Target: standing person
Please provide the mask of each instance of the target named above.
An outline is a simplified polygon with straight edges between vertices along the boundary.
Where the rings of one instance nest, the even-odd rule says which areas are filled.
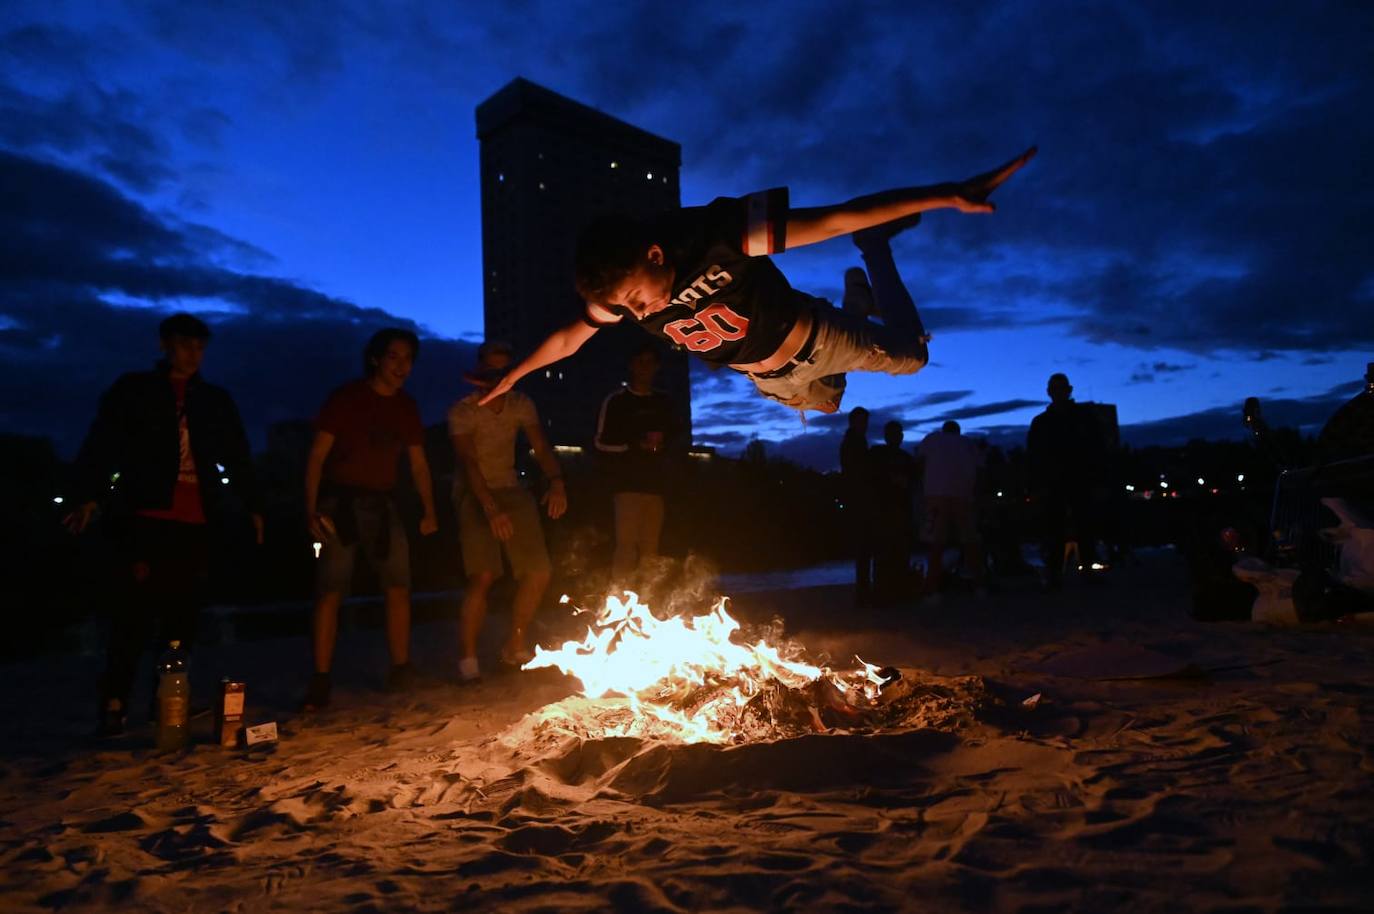
[[[1318,439],[1318,444],[1325,460],[1340,460],[1374,455],[1374,362],[1369,362],[1363,379],[1364,387],[1358,394],[1339,408],[1329,419],[1322,429]]]
[[[667,471],[668,445],[677,437],[677,422],[670,397],[652,386],[661,364],[656,344],[644,344],[629,360],[629,383],[607,395],[600,408],[594,444],[607,463],[614,493],[615,543],[612,565],[612,580],[623,583],[638,569],[657,556],[664,515],[664,491],[669,475]]]
[[[981,591],[983,564],[977,521],[975,497],[979,471],[984,466],[984,455],[977,443],[962,435],[960,425],[951,419],[945,422],[940,430],[927,435],[916,448],[916,456],[923,469],[925,511],[929,535],[928,570],[926,585],[927,593],[938,599],[944,580],[943,553],[952,542],[961,547],[965,569]]]
[[[99,409],[75,461],[77,508],[65,520],[75,534],[85,530],[104,502],[108,505],[107,531],[115,538],[118,558],[112,621],[100,691],[98,733],[109,736],[124,733],[130,693],[142,652],[156,629],[160,645],[178,639],[187,649],[193,642],[208,569],[208,525],[224,518],[223,478],[250,510],[258,544],[262,543],[263,521],[249,446],[237,408],[228,392],[202,379],[200,371],[211,330],[199,318],[180,312],[160,322],[160,345],[164,357],[153,370],[122,375],[102,396]]]
[[[423,446],[424,431],[417,402],[402,389],[418,356],[419,340],[410,330],[388,327],[373,334],[363,351],[364,377],[344,384],[329,395],[319,414],[305,472],[305,504],[308,530],[322,546],[317,568],[317,594],[313,617],[314,672],[304,704],[307,710],[319,709],[330,703],[332,663],[337,636],[339,607],[350,585],[359,546],[377,574],[384,591],[386,631],[391,667],[387,682],[389,689],[402,690],[414,685],[414,673],[409,660],[410,620],[410,568],[407,536],[394,500],[399,458],[404,452],[424,511],[418,530],[425,537],[437,531],[430,472]]]
[[[1061,586],[1067,544],[1073,543],[1092,554],[1095,532],[1092,528],[1092,489],[1104,455],[1101,437],[1093,420],[1072,398],[1073,387],[1064,373],[1055,373],[1048,379],[1047,392],[1051,400],[1047,409],[1032,420],[1027,439],[1027,451],[1033,495],[1041,505],[1042,553],[1046,571],[1045,587],[1053,591]]]
[[[870,454],[875,484],[875,565],[874,596],[879,604],[890,605],[908,595],[911,570],[910,562],[913,543],[913,505],[912,498],[916,472],[915,459],[902,448],[904,434],[901,424],[894,420],[884,425],[884,444],[872,449]]]
[[[848,371],[912,374],[928,364],[927,337],[923,324],[892,263],[889,241],[894,234],[916,223],[922,212],[948,207],[969,213],[993,212],[987,197],[1034,156],[1033,148],[1002,166],[961,182],[886,191],[830,206],[790,209],[786,187],[739,198],[719,198],[707,206],[678,209],[646,219],[618,216],[603,218],[581,235],[575,259],[575,286],[587,305],[582,319],[555,331],[488,394],[488,399],[503,394],[524,375],[575,353],[601,327],[627,320],[706,361],[726,365],[748,376],[763,395],[798,410],[838,411]],[[852,234],[867,263],[881,325],[794,290],[767,256],[846,234]]]
[[[549,485],[542,501],[551,520],[566,512],[567,500],[562,471],[540,423],[535,406],[528,396],[514,391],[484,402],[484,396],[508,370],[513,350],[505,343],[489,341],[478,348],[478,367],[465,378],[479,389],[456,402],[448,412],[449,431],[461,470],[454,482],[465,572],[467,580],[460,616],[460,679],[467,683],[481,678],[476,646],[486,616],[489,587],[503,574],[502,551],[510,563],[517,585],[513,602],[511,630],[500,655],[503,664],[520,666],[533,657],[528,641],[528,629],[552,574],[536,501],[520,484],[514,464],[517,434],[522,430]]]
[[[868,441],[869,410],[857,406],[849,412],[848,426],[841,444],[840,454],[842,503],[846,522],[846,531],[855,562],[855,606],[866,606],[872,602],[872,574],[874,559],[874,481]]]

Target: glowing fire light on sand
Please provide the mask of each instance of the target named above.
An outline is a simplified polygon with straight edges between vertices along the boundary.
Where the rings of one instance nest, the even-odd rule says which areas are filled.
[[[609,597],[581,641],[569,641],[553,651],[536,646],[535,655],[522,669],[555,668],[580,680],[583,696],[589,699],[621,698],[630,712],[599,735],[652,736],[691,742],[727,742],[737,738],[737,727],[751,702],[763,692],[782,686],[785,690],[829,689],[831,694],[820,698],[841,705],[873,705],[887,680],[879,674],[879,667],[862,662],[862,669],[844,674],[782,655],[783,651],[761,639],[745,644],[732,639],[742,626],[727,612],[724,597],[704,616],[658,619],[634,592]]]

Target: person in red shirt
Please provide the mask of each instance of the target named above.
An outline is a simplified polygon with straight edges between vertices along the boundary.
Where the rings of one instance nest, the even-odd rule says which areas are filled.
[[[384,590],[387,640],[392,664],[387,686],[399,690],[413,685],[414,676],[409,660],[410,612],[409,545],[393,498],[399,458],[404,451],[423,507],[419,533],[428,536],[437,530],[430,473],[423,446],[424,431],[416,401],[402,390],[418,353],[419,339],[409,330],[389,328],[376,332],[364,349],[364,377],[333,390],[320,411],[305,473],[306,526],[321,548],[318,559],[317,595],[313,616],[314,673],[304,705],[308,711],[328,705],[339,607],[351,581],[355,557],[360,547],[377,573]]]
[[[231,489],[249,509],[259,545],[262,541],[263,523],[249,445],[236,406],[226,391],[203,380],[200,370],[210,335],[210,329],[195,316],[182,313],[170,316],[159,325],[160,345],[165,357],[152,371],[125,373],[102,397],[97,415],[80,449],[74,468],[78,508],[65,518],[70,531],[82,533],[105,505],[105,529],[114,539],[118,556],[111,609],[113,614],[101,687],[98,733],[109,737],[124,732],[128,702],[141,654],[156,629],[161,645],[176,639],[189,649],[193,641],[209,564],[209,524],[225,517],[224,490]]]

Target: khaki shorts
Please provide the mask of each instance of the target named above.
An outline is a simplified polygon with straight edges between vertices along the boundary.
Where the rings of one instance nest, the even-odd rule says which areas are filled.
[[[972,499],[955,496],[926,496],[924,500],[926,521],[925,539],[932,544],[947,544],[972,545],[979,541],[977,528],[975,507]]]
[[[546,573],[551,569],[538,507],[532,495],[521,487],[492,490],[491,494],[502,510],[510,516],[514,527],[514,535],[503,544],[491,532],[490,524],[477,499],[465,491],[459,498],[458,511],[463,562],[468,577],[485,571],[497,577],[503,575],[502,552],[507,556],[515,578],[519,579],[531,574]]]

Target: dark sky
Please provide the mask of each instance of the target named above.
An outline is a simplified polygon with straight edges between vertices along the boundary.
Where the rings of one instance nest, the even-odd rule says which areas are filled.
[[[904,421],[913,440],[946,418],[1011,439],[1039,408],[1048,374],[1067,371],[1080,398],[1117,403],[1127,439],[1137,444],[1239,434],[1238,405],[1249,394],[1267,398],[1272,419],[1315,427],[1353,391],[1374,351],[1374,124],[1374,5],[1362,3],[648,3],[10,2],[0,13],[0,432],[50,435],[69,454],[106,383],[154,359],[156,320],[176,308],[202,312],[217,330],[205,374],[231,388],[257,435],[269,420],[311,415],[326,391],[355,371],[361,341],[382,323],[414,323],[429,336],[414,380],[429,422],[438,421],[482,328],[475,104],[519,74],[682,144],[684,203],[786,183],[797,205],[825,204],[879,189],[968,176],[1038,142],[1041,155],[997,195],[997,215],[933,214],[894,247],[934,339],[931,366],[913,378],[853,378],[846,401]],[[822,467],[833,464],[840,416],[800,424],[795,413],[758,399],[734,374],[696,373],[696,438],[733,454],[754,434],[774,442],[774,450]],[[778,258],[796,287],[835,298],[856,251],[843,238]]]

